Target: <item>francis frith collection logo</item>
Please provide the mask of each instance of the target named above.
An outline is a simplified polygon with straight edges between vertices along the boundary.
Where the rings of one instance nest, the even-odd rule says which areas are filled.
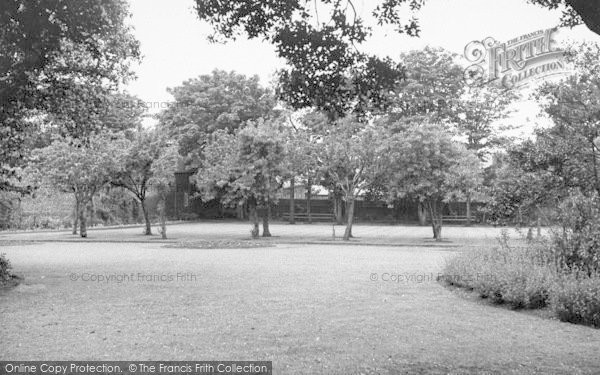
[[[502,43],[491,37],[486,38],[480,41],[473,41],[465,47],[464,56],[472,64],[465,71],[465,78],[470,85],[494,84],[509,88],[517,88],[525,86],[531,82],[552,76],[563,75],[567,73],[563,55],[564,51],[558,48],[553,38],[558,29],[552,28],[544,30],[539,30],[510,40]]]

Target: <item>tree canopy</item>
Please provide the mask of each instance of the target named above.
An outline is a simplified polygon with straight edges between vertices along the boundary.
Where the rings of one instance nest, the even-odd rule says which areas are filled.
[[[258,76],[249,77],[233,72],[215,70],[210,74],[186,81],[180,86],[168,90],[174,96],[175,102],[160,114],[161,125],[165,127],[171,135],[179,139],[180,153],[187,158],[189,162],[197,166],[201,160],[202,150],[212,133],[221,130],[232,134],[247,121],[267,116],[274,110],[275,100],[270,89],[264,87],[260,84]]]
[[[4,2],[0,14],[0,23],[2,27],[0,34],[0,83],[0,161],[0,189],[15,188],[7,183],[7,177],[15,175],[15,167],[25,159],[25,151],[22,146],[31,132],[33,119],[44,114],[62,114],[66,106],[76,107],[84,101],[89,109],[92,103],[101,103],[105,95],[131,76],[130,63],[139,58],[139,46],[125,22],[129,13],[126,0],[60,0],[52,1],[20,0]],[[78,126],[85,125],[81,121]]]
[[[411,197],[423,203],[429,212],[435,240],[441,240],[442,216],[442,204],[458,192],[466,192],[474,187],[481,178],[481,172],[477,158],[461,144],[453,140],[451,134],[442,126],[433,122],[426,118],[422,118],[420,122],[412,121],[412,126],[404,127],[403,131],[396,133],[391,140],[390,155],[390,172],[388,176],[388,189],[391,200],[397,197]]]
[[[202,196],[206,199],[219,198],[223,204],[230,205],[247,204],[250,210],[250,217],[254,224],[254,233],[258,236],[258,208],[263,208],[263,236],[270,236],[268,225],[270,206],[276,199],[276,194],[282,187],[283,177],[288,175],[286,159],[286,147],[285,136],[280,125],[281,119],[260,119],[256,121],[249,121],[244,127],[239,129],[233,134],[229,133],[224,130],[218,130],[212,136],[212,140],[204,150],[203,167],[193,178],[202,191]]]
[[[279,72],[278,97],[295,109],[311,107],[327,112],[333,119],[350,112],[361,114],[386,107],[387,94],[405,74],[401,65],[389,58],[381,58],[360,51],[358,47],[370,37],[371,29],[357,12],[352,1],[315,1],[298,0],[285,2],[275,1],[263,1],[256,3],[241,1],[196,0],[196,9],[200,18],[213,26],[215,32],[210,40],[231,40],[242,34],[249,38],[262,38],[273,44],[279,57],[284,58],[288,66]],[[374,10],[382,23],[392,19],[386,9],[379,7]],[[410,23],[403,30],[410,35],[415,35],[419,32]],[[420,0],[411,0],[411,5],[417,7]]]

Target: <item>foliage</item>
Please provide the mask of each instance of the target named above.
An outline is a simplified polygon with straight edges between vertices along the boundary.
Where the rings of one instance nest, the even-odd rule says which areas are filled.
[[[339,189],[342,193],[348,208],[346,228],[343,240],[348,240],[351,234],[355,201],[359,193],[367,191],[374,182],[385,172],[388,165],[385,149],[386,145],[385,141],[386,137],[384,129],[365,125],[351,118],[344,118],[331,125],[329,134],[322,137],[321,141],[317,146],[317,154],[320,161],[321,173],[332,184],[334,189]]]
[[[550,303],[552,309],[560,320],[573,323],[589,325],[600,329],[600,274],[593,274],[595,275],[578,277],[573,276],[565,277],[553,287]]]
[[[593,3],[585,0],[528,0],[528,2],[550,9],[556,9],[565,5],[561,19],[561,26],[573,27],[582,23],[585,23],[590,30],[597,34],[600,34],[600,13]]]
[[[580,193],[574,192],[559,205],[555,220],[560,224],[560,229],[552,234],[553,248],[557,264],[569,272],[580,272],[589,275],[600,273],[600,200],[597,196],[587,197]]]
[[[115,166],[116,151],[124,149],[122,139],[115,135],[109,134],[95,135],[86,143],[76,139],[58,138],[49,146],[43,149],[34,150],[35,160],[44,179],[57,189],[66,192],[75,192],[84,196],[91,196],[109,181]]]
[[[146,206],[146,197],[149,187],[149,182],[153,176],[153,165],[160,157],[164,144],[158,132],[145,130],[141,129],[133,134],[133,141],[127,141],[126,148],[111,182],[115,186],[122,187],[134,195],[140,202],[143,212],[146,225],[145,235],[151,235],[151,225],[147,207]],[[172,174],[176,168],[176,164],[171,171]]]
[[[148,184],[152,190],[161,194],[165,194],[169,192],[174,182],[174,171],[176,170],[181,158],[175,145],[167,145],[165,147],[161,148],[156,159],[152,164],[150,170],[151,176],[148,180]]]
[[[148,184],[152,190],[156,192],[159,198],[158,208],[161,225],[160,233],[163,239],[167,239],[166,228],[166,204],[167,196],[172,187],[174,180],[174,171],[176,170],[181,158],[178,152],[176,145],[166,145],[160,149],[157,159],[153,162],[150,168],[150,173],[151,177],[148,180]]]
[[[32,172],[42,176],[43,181],[59,191],[73,193],[79,209],[79,215],[82,227],[82,236],[86,236],[85,229],[85,210],[95,194],[104,186],[109,183],[122,156],[122,150],[127,149],[122,135],[109,133],[91,136],[86,142],[78,139],[58,138],[50,145],[42,149],[34,150],[31,164]]]
[[[495,223],[504,222],[508,220],[516,220],[520,223],[539,216],[542,208],[558,201],[557,191],[553,189],[555,178],[550,174],[542,174],[531,171],[525,171],[510,157],[503,158],[497,158],[492,166],[493,174],[490,178],[487,193],[489,197],[485,209],[489,214],[490,220]]]
[[[247,77],[238,73],[215,70],[209,75],[202,75],[197,78],[188,80],[180,86],[168,90],[174,96],[175,102],[159,115],[161,123],[169,131],[170,135],[178,138],[181,154],[189,159],[196,166],[200,163],[202,150],[212,133],[218,130],[222,130],[232,133],[248,120],[256,120],[261,117],[267,116],[272,112],[275,105],[275,100],[270,90],[261,86],[258,76]]]
[[[283,131],[286,137],[286,168],[294,177],[306,180],[317,181],[319,176],[318,141],[321,133],[317,132],[317,130],[309,126],[305,121],[316,114],[312,113],[302,118],[302,127],[293,128],[287,128]],[[322,116],[321,121],[326,121]]]
[[[130,62],[139,58],[139,46],[125,22],[128,12],[127,3],[123,0],[70,0],[46,1],[20,0],[5,3],[0,14],[0,22],[3,26],[0,35],[0,48],[3,52],[0,62],[0,78],[2,85],[0,92],[0,167],[0,189],[15,188],[14,184],[8,184],[8,178],[16,175],[15,167],[27,159],[23,146],[35,128],[33,119],[46,114],[59,116],[67,112],[74,113],[73,108],[79,109],[81,117],[93,116],[89,111],[81,111],[80,105],[84,104],[89,108],[104,101],[105,96],[122,81],[132,77],[129,68]],[[78,121],[77,126],[83,127],[88,123]]]
[[[541,87],[537,94],[537,98],[543,105],[544,111],[554,121],[554,126],[549,129],[538,131],[535,146],[529,149],[537,155],[530,168],[551,173],[562,179],[564,187],[577,187],[587,191],[591,189],[600,193],[600,180],[598,166],[600,155],[598,140],[600,133],[600,65],[598,57],[600,56],[600,46],[592,43],[570,46],[567,52],[567,60],[572,63],[576,73],[558,83],[548,83]]]
[[[264,120],[260,119],[256,122],[248,122],[246,126],[231,134],[221,130],[214,133],[212,142],[208,144],[204,151],[204,159],[203,166],[193,178],[202,189],[202,196],[206,199],[218,198],[225,204],[248,204],[256,227],[258,223],[256,207],[264,207],[263,224],[267,224],[270,203],[276,200],[276,194],[281,188],[283,181],[283,177],[290,173],[286,170],[285,156],[285,139],[284,134],[280,126],[282,119],[276,119]]]
[[[467,151],[463,153],[462,158],[458,160],[456,164],[452,165],[448,170],[447,185],[452,188],[446,195],[446,199],[465,199],[479,193],[483,182],[483,171],[481,162],[474,153]]]
[[[0,285],[2,285],[6,284],[11,281],[13,276],[12,273],[12,267],[10,261],[6,258],[6,254],[2,253],[1,255],[0,253]]]
[[[359,51],[358,47],[370,37],[371,29],[357,12],[352,1],[315,1],[297,0],[284,2],[266,1],[255,3],[240,1],[196,0],[196,9],[201,20],[207,21],[215,31],[210,40],[231,40],[244,33],[248,38],[263,38],[275,46],[277,54],[287,62],[287,67],[279,72],[279,97],[295,109],[311,107],[324,111],[334,119],[352,111],[361,114],[386,107],[387,97],[386,92],[393,89],[395,85],[403,76],[404,69],[389,58],[380,58]],[[392,22],[399,25],[399,20],[391,17],[389,10],[385,6],[374,9],[374,14],[380,22]],[[411,22],[400,29],[411,35],[418,35],[418,30]],[[410,4],[416,6],[420,1],[410,0]]]
[[[553,283],[557,280],[558,273],[554,265],[553,259],[549,256],[544,242],[534,243],[527,246],[511,246],[505,236],[497,246],[465,252],[447,261],[441,280],[455,286],[472,289],[484,298],[489,298],[496,303],[506,303],[516,308],[537,308],[546,306],[548,302]]]
[[[403,117],[428,116],[438,122],[447,122],[452,118],[458,107],[461,94],[464,86],[463,75],[463,68],[456,63],[456,55],[440,48],[425,47],[424,49],[416,50],[401,54],[401,58],[407,69],[406,77],[398,84],[397,93],[392,99],[391,110],[388,117],[393,122]]]
[[[567,53],[567,60],[571,62],[575,73],[570,77],[558,83],[547,83],[538,90],[536,97],[542,103],[544,111],[554,123],[552,127],[536,130],[535,138],[510,147],[502,163],[496,163],[494,180],[490,184],[491,200],[488,206],[494,220],[501,220],[506,218],[539,217],[545,206],[557,208],[561,201],[568,198],[572,192],[577,190],[587,195],[600,191],[600,180],[598,166],[598,160],[600,153],[598,148],[600,101],[598,101],[600,77],[600,65],[597,60],[600,55],[600,47],[592,42],[570,46]]]
[[[442,203],[462,190],[466,192],[475,188],[481,178],[481,170],[474,158],[472,153],[461,144],[454,141],[449,133],[440,125],[431,123],[428,118],[413,118],[394,126],[397,129],[402,129],[390,139],[391,145],[389,153],[391,167],[387,182],[389,198],[391,200],[408,196],[418,200],[424,204],[429,212],[435,239],[441,241],[442,211]]]
[[[497,121],[506,118],[509,113],[508,107],[517,97],[512,90],[501,89],[490,85],[480,87],[476,86],[465,86],[464,88],[453,117],[453,121],[459,133],[466,137],[466,144],[467,148],[474,151],[481,160],[485,160],[494,149],[505,144],[508,141],[501,135],[501,131],[507,130],[509,127],[498,127]]]

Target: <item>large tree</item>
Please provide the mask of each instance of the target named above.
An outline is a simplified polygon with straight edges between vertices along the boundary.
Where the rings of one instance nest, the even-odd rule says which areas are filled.
[[[495,87],[490,85],[484,86],[465,86],[457,103],[457,107],[453,113],[452,120],[459,134],[465,137],[467,148],[474,151],[481,160],[486,160],[493,151],[499,147],[506,145],[507,141],[505,131],[510,129],[510,126],[500,124],[499,120],[507,118],[510,113],[509,106],[517,97],[514,91]]]
[[[314,107],[333,115],[345,114],[353,110],[360,114],[387,107],[388,93],[403,75],[404,70],[401,65],[388,58],[380,58],[361,51],[361,44],[368,40],[372,34],[372,18],[378,26],[389,25],[395,27],[397,32],[413,36],[419,36],[420,26],[416,13],[426,4],[427,0],[381,0],[372,2],[364,13],[358,13],[353,0],[295,0],[283,2],[274,0],[255,2],[236,0],[224,2],[219,0],[196,0],[196,9],[200,19],[209,23],[215,31],[209,39],[219,41],[235,39],[240,36],[263,39],[274,45],[277,54],[287,62],[287,66],[279,73],[279,97],[295,108]],[[552,9],[564,6],[562,25],[573,26],[584,21],[593,32],[600,33],[600,13],[598,6],[585,0],[527,0],[531,3]]]
[[[403,76],[404,71],[401,65],[389,58],[382,58],[362,52],[359,46],[371,36],[371,29],[365,22],[362,15],[358,14],[352,1],[314,1],[299,0],[282,2],[270,0],[258,2],[238,1],[196,0],[198,16],[213,26],[215,32],[211,40],[231,40],[242,34],[249,38],[262,38],[275,46],[277,54],[287,62],[287,66],[280,71],[278,77],[278,97],[294,108],[314,108],[324,111],[333,119],[343,116],[350,112],[361,115],[386,108],[389,93]],[[418,29],[411,23],[402,29],[410,35],[418,35]],[[378,20],[389,20],[386,10],[377,8]],[[420,1],[411,0],[412,5],[417,7]]]
[[[170,191],[172,191],[174,179],[174,172],[181,158],[178,152],[177,145],[166,145],[160,148],[160,152],[157,158],[152,164],[150,172],[151,176],[148,182],[151,190],[158,195],[158,210],[160,225],[160,231],[162,239],[167,239],[166,214],[167,197]]]
[[[348,28],[353,25],[358,30],[350,29],[355,32],[361,31],[368,34],[369,29],[365,27],[362,19],[356,15],[354,1],[340,1],[320,0],[314,2],[310,0],[297,0],[282,2],[274,0],[262,1],[260,6],[240,0],[232,1],[224,4],[216,0],[196,0],[199,13],[217,26],[220,33],[227,37],[234,37],[241,29],[247,32],[249,36],[256,37],[269,30],[280,28],[290,19],[298,19],[305,22],[311,18],[319,19],[318,10],[327,5],[334,4],[334,9],[338,11],[338,17],[346,16],[345,10],[349,8],[353,11],[347,18],[354,18],[354,23],[341,24]],[[379,25],[388,24],[395,26],[398,32],[410,35],[418,35],[420,31],[420,24],[415,11],[419,10],[426,5],[427,0],[379,0],[372,3],[372,14]],[[563,9],[561,20],[563,26],[573,26],[583,23],[593,32],[600,34],[600,10],[597,4],[592,1],[584,0],[524,0],[528,2],[549,9]],[[356,26],[357,17],[360,23]]]
[[[312,223],[311,208],[311,197],[312,187],[319,177],[318,142],[318,136],[314,133],[310,127],[305,126],[303,120],[297,123],[290,118],[290,127],[286,128],[286,168],[289,173],[290,187],[290,223],[295,224],[295,186],[296,181],[300,181],[306,185],[306,206],[307,222]]]
[[[121,153],[125,146],[122,135],[103,133],[103,134],[90,136],[85,142],[78,139],[68,138],[58,138],[50,145],[42,149],[34,149],[31,167],[43,178],[45,183],[60,191],[74,194],[80,226],[80,237],[87,237],[87,228],[86,217],[88,206],[101,188],[109,183],[115,172],[115,168],[118,164]]]
[[[585,190],[594,190],[600,193],[600,46],[591,42],[569,47],[567,54],[567,61],[571,62],[574,69],[573,75],[557,83],[548,83],[541,87],[538,93],[538,97],[545,112],[554,123],[553,127],[546,129],[540,129],[537,133],[536,147],[532,148],[538,151],[530,164],[536,168],[562,177],[562,181],[568,185],[578,185]]]
[[[152,235],[151,224],[146,199],[148,191],[151,189],[151,181],[153,177],[153,166],[159,159],[166,145],[164,135],[155,130],[145,130],[141,129],[133,134],[133,139],[127,142],[125,149],[115,173],[112,177],[112,184],[125,189],[131,193],[139,202],[141,206],[146,226],[145,231],[146,235]],[[170,174],[175,174],[176,164]],[[160,178],[155,181],[161,181]]]
[[[162,125],[174,136],[179,140],[180,153],[187,158],[190,165],[197,167],[201,159],[202,151],[212,133],[221,129],[232,134],[247,121],[254,120],[267,116],[272,112],[275,105],[275,101],[271,91],[261,85],[258,76],[249,77],[233,72],[215,70],[210,74],[185,81],[182,85],[168,90],[175,99],[174,103],[161,113],[159,117]]]
[[[323,137],[318,145],[318,157],[321,161],[321,172],[327,180],[331,181],[334,188],[338,188],[342,193],[347,209],[346,227],[343,239],[348,241],[352,234],[352,229],[354,218],[355,203],[359,195],[365,193],[381,174],[386,173],[388,166],[386,143],[387,136],[383,128],[368,126],[354,120],[347,118],[338,121],[332,125],[331,131]]]
[[[408,123],[397,127],[405,129],[393,135],[390,141],[389,153],[391,170],[388,176],[388,190],[391,200],[404,197],[410,197],[422,202],[427,209],[436,241],[442,241],[443,209],[443,204],[458,191],[469,191],[475,188],[481,170],[477,165],[477,160],[474,155],[461,144],[453,140],[451,134],[441,125],[434,123],[428,118],[412,118]]]
[[[19,0],[4,2],[0,10],[0,80],[1,84],[0,92],[0,189],[15,188],[12,183],[9,187],[7,176],[15,176],[15,167],[25,159],[27,152],[23,146],[34,128],[32,120],[44,114],[62,114],[65,107],[77,107],[77,103],[102,102],[104,95],[117,87],[119,83],[131,77],[129,68],[131,61],[139,58],[139,46],[126,22],[129,13],[126,0],[57,0],[53,1]],[[78,123],[82,127],[88,123]]]
[[[391,107],[387,114],[389,119],[393,121],[403,117],[418,116],[429,116],[437,121],[447,123],[451,121],[459,105],[459,99],[464,88],[463,69],[457,62],[457,56],[441,48],[424,47],[424,49],[416,50],[401,54],[401,58],[407,69],[406,78],[399,83],[395,93],[391,99]]]
[[[262,209],[263,227],[263,236],[267,237],[272,236],[269,229],[270,209],[272,204],[276,201],[277,193],[281,188],[285,177],[290,173],[286,170],[285,141],[284,133],[281,128],[282,119],[274,119],[266,120],[260,119],[255,122],[248,122],[246,126],[231,134],[223,130],[219,130],[212,135],[213,140],[205,147],[203,165],[193,178],[202,191],[202,196],[208,199],[220,198],[224,204],[247,204],[250,211],[250,218],[254,226],[253,235],[258,235],[259,225],[259,216],[258,209]]]

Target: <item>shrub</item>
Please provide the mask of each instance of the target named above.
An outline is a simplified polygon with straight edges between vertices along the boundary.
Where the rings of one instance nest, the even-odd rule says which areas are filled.
[[[9,260],[6,258],[5,254],[0,254],[0,285],[2,285],[6,284],[10,281],[12,280],[13,276],[11,271],[12,267]]]
[[[560,281],[553,286],[550,303],[552,309],[560,320],[573,323],[589,325],[600,328],[600,274],[589,276],[587,274],[581,275],[574,275],[564,275]]]
[[[597,196],[587,197],[580,193],[573,193],[559,206],[556,219],[561,226],[559,230],[553,231],[552,237],[553,241],[552,247],[557,264],[569,272],[583,271],[589,275],[600,272],[600,200]]]
[[[453,285],[474,290],[483,298],[489,298],[497,303],[506,303],[515,308],[536,308],[545,306],[548,302],[551,287],[557,276],[550,254],[544,242],[538,242],[532,243],[527,246],[509,246],[508,238],[504,237],[498,246],[488,248],[475,252],[465,252],[447,261],[442,280]]]

